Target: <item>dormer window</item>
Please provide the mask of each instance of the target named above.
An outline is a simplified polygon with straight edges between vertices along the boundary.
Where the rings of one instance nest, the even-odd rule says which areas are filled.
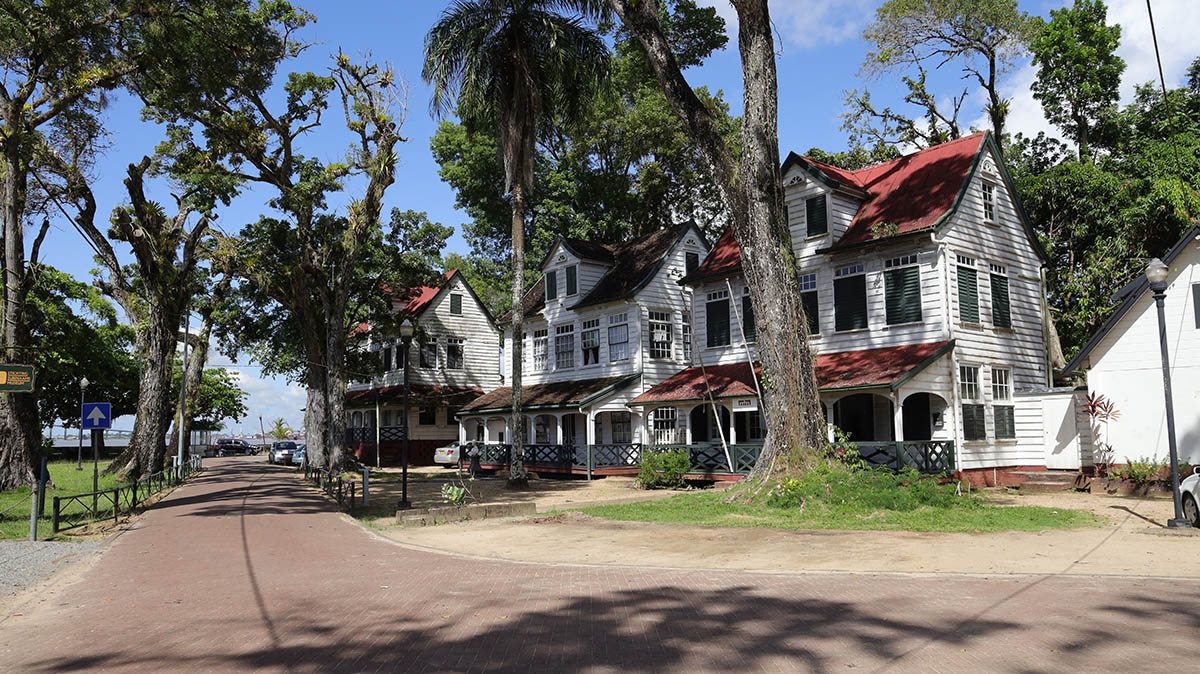
[[[574,296],[577,292],[577,265],[573,265],[566,267],[565,274],[565,296]]]
[[[453,315],[462,315],[462,295],[456,293],[450,295],[450,313]]]
[[[983,207],[984,222],[996,224],[995,201],[995,185],[986,181],[981,181],[981,191]]]
[[[700,265],[699,254],[695,252],[685,252],[685,272],[688,274],[692,273]]]
[[[547,301],[556,299],[558,297],[557,276],[555,269],[550,271],[546,271],[544,275],[545,283],[545,296]]]
[[[808,198],[805,203],[806,209],[806,218],[807,236],[812,237],[826,234],[828,231],[827,204],[826,195],[822,194],[817,196]]]

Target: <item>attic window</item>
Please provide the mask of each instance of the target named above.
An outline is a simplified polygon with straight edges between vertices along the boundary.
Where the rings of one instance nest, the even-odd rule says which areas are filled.
[[[995,185],[989,182],[982,181],[981,186],[983,209],[984,221],[990,223],[996,224],[995,203]]]
[[[565,283],[566,287],[565,292],[565,296],[574,296],[577,292],[577,265],[571,265],[566,268],[565,273]]]
[[[823,194],[806,199],[806,218],[807,236],[817,236],[826,234],[828,230],[826,196]]]
[[[1197,329],[1200,329],[1200,283],[1192,284],[1192,295],[1193,301],[1194,321]]]
[[[699,265],[699,254],[695,252],[685,252],[685,270],[687,274],[692,273]]]
[[[556,299],[558,295],[557,278],[556,271],[552,270],[544,273],[545,285],[545,296],[547,300],[552,300]]]
[[[450,313],[453,315],[462,315],[462,294],[450,294]]]

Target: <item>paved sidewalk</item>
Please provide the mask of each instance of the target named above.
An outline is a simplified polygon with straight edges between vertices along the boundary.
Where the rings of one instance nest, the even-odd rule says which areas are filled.
[[[415,550],[388,543],[340,515],[290,473],[252,458],[210,460],[205,475],[174,492],[143,517],[72,584],[64,584],[0,622],[0,670],[8,672],[126,671],[411,672],[799,672],[1028,672],[1191,671],[1200,621],[1199,582],[1162,579],[1031,576],[997,578],[838,574],[796,575],[480,561]]]

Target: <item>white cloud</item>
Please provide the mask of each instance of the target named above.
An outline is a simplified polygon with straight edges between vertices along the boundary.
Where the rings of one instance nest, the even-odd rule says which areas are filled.
[[[771,17],[778,35],[785,43],[802,49],[837,44],[857,37],[874,15],[875,0],[811,0],[803,2],[796,0],[776,0],[770,3]],[[731,48],[736,49],[737,23],[736,11],[728,0],[699,0],[699,4],[715,7],[719,15],[726,20]]]
[[[1121,103],[1131,102],[1135,85],[1150,82],[1158,83],[1158,73],[1145,0],[1108,0],[1108,23],[1122,25],[1121,43],[1117,53],[1127,62],[1120,89]],[[1195,36],[1200,32],[1200,16],[1194,0],[1156,0],[1153,4],[1155,24],[1167,87],[1174,88],[1182,85],[1187,67],[1200,52]],[[1002,93],[1012,98],[1008,123],[1009,132],[1020,132],[1033,137],[1040,131],[1061,139],[1063,135],[1045,119],[1040,103],[1033,98],[1031,88],[1037,69],[1029,63],[1015,71],[1003,82]],[[990,122],[981,114],[973,123],[980,128],[986,128]],[[967,104],[973,106],[980,96]]]
[[[292,428],[303,428],[303,413],[299,411],[306,405],[306,392],[302,387],[289,383],[281,378],[263,377],[259,367],[253,364],[237,363],[212,350],[209,355],[208,367],[228,367],[241,389],[248,393],[246,403],[249,414],[239,422],[226,421],[228,431],[258,433],[258,416],[262,416],[264,424],[269,425],[272,420],[282,417]]]

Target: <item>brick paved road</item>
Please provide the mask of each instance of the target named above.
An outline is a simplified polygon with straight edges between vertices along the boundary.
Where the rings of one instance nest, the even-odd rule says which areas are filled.
[[[987,579],[952,576],[781,575],[609,567],[551,566],[472,560],[412,550],[380,540],[343,518],[287,471],[248,458],[212,460],[202,478],[176,491],[116,542],[77,584],[59,590],[44,602],[0,623],[0,670],[13,672],[162,671],[631,672],[989,672],[1194,671],[1200,638],[1200,583],[1130,578],[1031,577]]]

